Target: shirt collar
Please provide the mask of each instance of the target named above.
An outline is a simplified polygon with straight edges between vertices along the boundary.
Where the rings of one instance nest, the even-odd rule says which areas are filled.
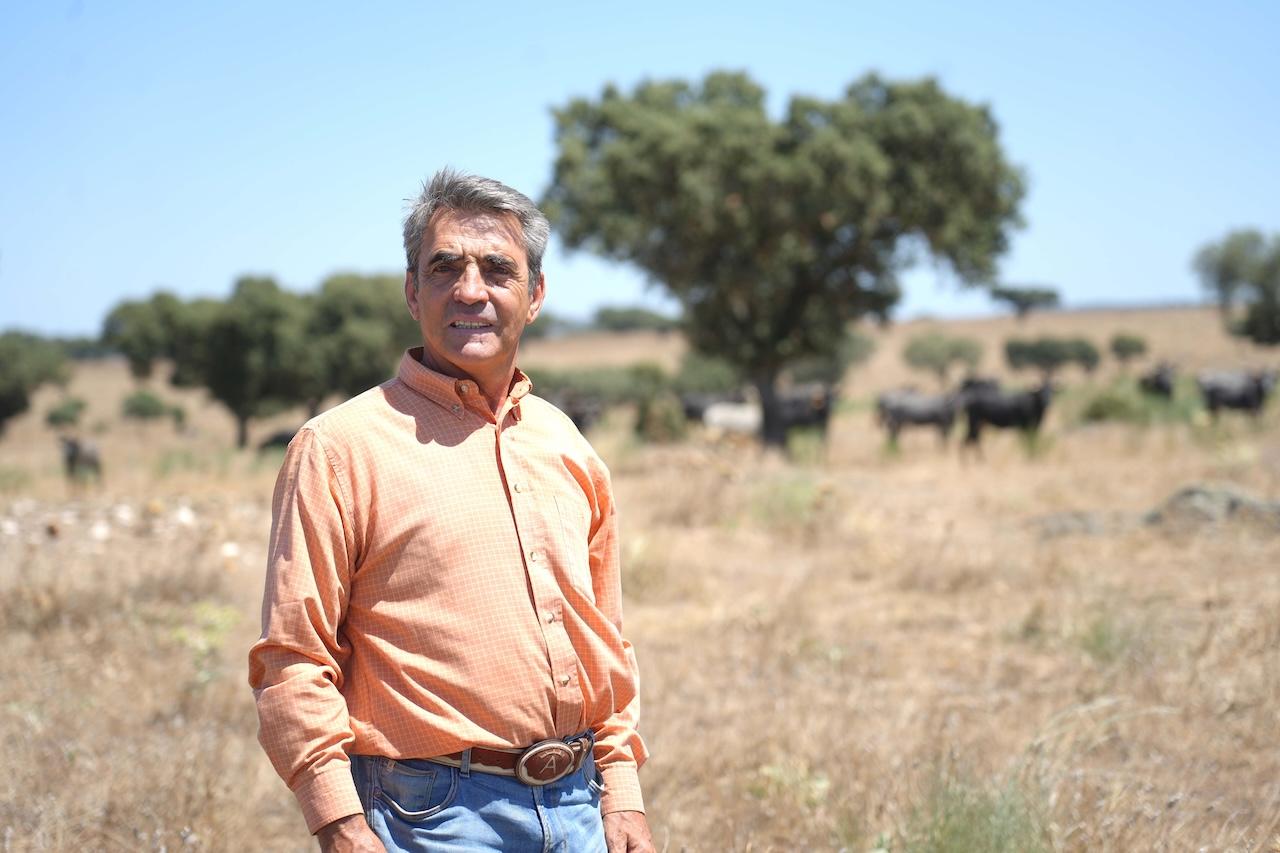
[[[402,357],[397,374],[399,379],[412,389],[446,409],[457,413],[468,404],[468,400],[478,393],[474,380],[458,379],[445,375],[426,366],[421,362],[423,347],[414,347],[407,350]],[[509,393],[511,409],[517,419],[521,418],[520,401],[531,391],[532,383],[528,376],[516,367]]]

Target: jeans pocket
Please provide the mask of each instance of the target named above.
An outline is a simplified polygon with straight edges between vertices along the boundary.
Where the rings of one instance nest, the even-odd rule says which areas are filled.
[[[605,791],[605,785],[602,775],[593,762],[590,762],[586,768],[587,786],[590,792],[597,797],[601,796]]]
[[[404,822],[419,822],[431,818],[449,806],[457,795],[458,781],[457,770],[451,767],[418,760],[397,760],[385,758],[379,761],[375,773],[374,797]]]

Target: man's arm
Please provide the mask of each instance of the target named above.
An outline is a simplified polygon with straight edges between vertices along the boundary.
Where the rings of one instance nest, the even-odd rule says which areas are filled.
[[[655,849],[645,814],[641,812],[631,811],[618,811],[604,815],[604,829],[607,848],[610,853],[653,853]]]
[[[386,853],[386,848],[368,825],[363,815],[353,815],[338,820],[324,826],[316,834],[319,841],[322,853]]]
[[[620,554],[617,529],[617,519],[608,472],[602,462],[598,462],[598,469],[593,472],[596,517],[590,534],[589,555],[596,605],[617,630],[626,664],[625,674],[615,677],[612,688],[615,704],[613,714],[595,728],[596,744],[594,756],[604,784],[601,809],[606,816],[616,812],[637,813],[643,818],[644,806],[637,771],[648,757],[648,752],[637,730],[640,709],[638,668],[632,645],[622,637],[622,600]]]
[[[363,813],[350,771],[346,750],[353,738],[341,686],[348,649],[339,632],[347,609],[355,544],[349,497],[318,436],[306,428],[292,441],[276,485],[264,601],[262,637],[249,653],[250,682],[255,691],[260,723],[259,738],[274,767],[297,798],[312,833],[340,818]]]

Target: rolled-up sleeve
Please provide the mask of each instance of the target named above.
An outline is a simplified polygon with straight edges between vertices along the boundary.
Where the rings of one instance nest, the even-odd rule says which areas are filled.
[[[347,750],[354,739],[342,690],[344,663],[350,651],[341,630],[348,603],[355,548],[349,493],[317,434],[304,427],[290,445],[275,488],[262,617],[262,635],[249,653],[249,680],[255,695],[260,725],[258,738],[277,772],[298,799],[309,830],[313,833],[329,822],[363,811],[351,776]]]

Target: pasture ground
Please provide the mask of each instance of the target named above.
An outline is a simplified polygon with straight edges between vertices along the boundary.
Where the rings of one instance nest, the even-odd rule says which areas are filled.
[[[657,846],[670,851],[912,850],[1280,850],[1280,527],[1263,517],[1199,523],[1189,516],[1149,525],[1143,515],[1189,484],[1219,484],[1271,501],[1280,500],[1280,406],[1259,421],[1079,426],[1055,409],[1033,455],[1014,436],[992,436],[980,461],[938,447],[933,434],[907,433],[897,454],[886,452],[868,403],[877,391],[912,380],[897,356],[917,322],[882,331],[876,356],[850,376],[827,448],[803,442],[791,461],[697,437],[669,447],[637,445],[620,410],[591,435],[613,472],[623,526],[627,630],[642,663],[643,730],[654,756],[642,773]],[[40,418],[58,394],[47,389],[0,442],[0,733],[6,748],[0,783],[0,850],[313,850],[292,799],[256,745],[256,720],[245,678],[245,652],[256,637],[270,494],[279,455],[234,452],[232,420],[194,392],[159,391],[187,406],[191,433],[121,422],[118,403],[134,385],[118,362],[82,365],[69,391],[90,402],[86,422],[104,450],[107,484],[70,495],[60,478],[56,444]],[[1102,346],[1116,329],[1144,334],[1153,352],[1189,368],[1277,362],[1277,356],[1225,338],[1210,310],[1043,314],[1021,327],[1006,318],[937,325],[985,340],[992,373],[1004,335],[1086,334]],[[524,361],[549,367],[680,358],[676,336],[537,342]],[[254,435],[299,422],[299,413],[283,413]]]

